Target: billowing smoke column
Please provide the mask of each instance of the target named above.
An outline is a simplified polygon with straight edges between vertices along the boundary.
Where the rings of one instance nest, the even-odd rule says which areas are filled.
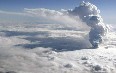
[[[89,34],[89,40],[93,47],[93,48],[97,48],[100,43],[102,43],[102,38],[105,34],[107,29],[106,25],[103,23],[103,20],[100,15],[100,11],[99,8],[98,10],[96,6],[88,2],[84,2],[84,0],[80,5],[79,7],[75,7],[75,9],[73,10],[69,10],[68,12],[70,15],[79,16],[80,19],[82,19],[82,21],[86,22],[87,25],[91,28]]]

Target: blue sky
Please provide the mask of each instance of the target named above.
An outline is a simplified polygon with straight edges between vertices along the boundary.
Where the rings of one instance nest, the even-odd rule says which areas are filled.
[[[78,6],[80,2],[84,1],[83,0],[0,0],[0,10],[14,12],[23,12],[24,8],[44,8],[56,10],[65,9],[72,9],[76,6]],[[103,17],[105,22],[108,23],[115,24],[116,22],[116,14],[115,16],[116,11],[115,6],[116,8],[116,0],[84,0],[87,1],[88,1],[94,4],[101,10],[101,14]]]

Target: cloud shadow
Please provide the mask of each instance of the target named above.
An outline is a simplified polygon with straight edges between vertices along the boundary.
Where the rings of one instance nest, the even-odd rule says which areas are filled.
[[[75,50],[88,49],[93,49],[90,47],[90,43],[86,41],[88,40],[78,38],[70,37],[49,37],[49,33],[45,31],[44,32],[40,31],[36,32],[30,32],[16,31],[0,31],[0,32],[4,32],[6,37],[19,36],[26,36],[23,38],[19,38],[22,39],[27,40],[31,43],[23,44],[17,44],[13,46],[18,47],[22,47],[28,49],[33,49],[38,47],[51,48],[53,48],[51,49],[58,52],[65,51],[71,51]],[[37,37],[36,35],[41,36],[45,36],[43,37]]]
[[[75,38],[63,37],[54,38],[52,37],[43,38],[33,37],[25,37],[27,38],[22,38],[31,42],[32,42],[31,44],[19,44],[14,46],[19,46],[29,49],[33,49],[38,47],[51,48],[53,49],[51,50],[58,51],[60,52],[61,51],[71,51],[76,50],[87,49],[91,49],[88,45],[88,43],[83,41],[86,41],[81,39],[75,39],[77,38],[73,39]],[[34,42],[36,43],[32,43]]]
[[[7,37],[18,36],[35,36],[40,34],[43,35],[47,35],[49,33],[47,32],[28,32],[24,31],[26,32],[22,31],[13,31],[4,30],[0,31],[1,32],[5,33],[6,38]]]

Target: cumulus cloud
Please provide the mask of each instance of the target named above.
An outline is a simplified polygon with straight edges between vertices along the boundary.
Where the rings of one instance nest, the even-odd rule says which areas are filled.
[[[92,45],[94,48],[98,47],[98,44],[102,42],[102,38],[105,34],[107,30],[107,26],[103,23],[103,20],[101,16],[100,15],[100,10],[94,5],[88,2],[84,2],[84,0],[80,5],[80,6],[74,8],[76,9],[70,10],[68,12],[68,13],[74,16],[79,16],[82,20],[82,21],[86,22],[86,23],[90,28],[91,26],[91,29],[89,33],[89,37],[90,39],[89,40]]]
[[[87,21],[85,20],[88,19],[90,15],[99,15],[100,11],[96,6],[88,2],[86,4],[84,1],[79,5],[81,6],[76,7],[72,10],[68,10],[68,13],[75,16],[79,16],[83,21]]]

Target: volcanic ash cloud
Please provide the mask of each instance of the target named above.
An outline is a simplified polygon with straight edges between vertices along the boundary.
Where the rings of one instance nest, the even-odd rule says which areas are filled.
[[[100,10],[94,5],[88,2],[84,2],[84,1],[79,5],[81,6],[75,7],[76,8],[72,10],[68,10],[68,13],[71,15],[75,16],[79,16],[80,20],[81,18],[83,22],[84,22],[91,28],[89,34],[89,40],[93,47],[93,48],[97,48],[100,43],[102,43],[103,38],[102,37],[106,34],[107,28],[107,27],[103,22],[103,20],[101,16],[100,15]]]

